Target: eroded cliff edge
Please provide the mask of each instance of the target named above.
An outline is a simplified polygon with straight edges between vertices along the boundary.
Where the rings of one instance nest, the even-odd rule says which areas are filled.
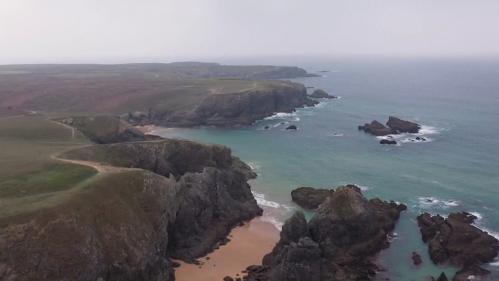
[[[237,158],[232,156],[229,148],[216,145],[205,145],[189,141],[171,140],[151,141],[90,146],[70,151],[60,156],[77,161],[86,161],[110,168],[67,192],[67,199],[53,206],[15,216],[0,218],[0,279],[7,280],[174,280],[172,257],[190,262],[210,251],[227,235],[231,228],[262,213],[251,193],[247,180],[255,176],[249,167]]]
[[[254,82],[245,89],[234,91],[228,91],[224,88],[212,89],[209,94],[200,97],[186,108],[163,108],[159,106],[152,106],[145,112],[136,112],[123,115],[124,119],[133,124],[154,124],[169,127],[217,126],[228,127],[233,126],[250,125],[256,121],[272,115],[278,112],[292,112],[298,108],[315,105],[319,102],[308,97],[305,86],[301,84],[284,81],[263,81],[258,82]]]

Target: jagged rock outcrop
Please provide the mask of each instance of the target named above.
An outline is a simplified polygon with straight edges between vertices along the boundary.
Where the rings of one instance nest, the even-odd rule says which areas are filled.
[[[317,89],[313,91],[309,96],[313,98],[321,98],[334,99],[338,97],[334,96],[333,96],[329,94],[325,91],[321,89]]]
[[[248,266],[248,276],[243,280],[261,280],[284,281],[291,280],[298,281],[343,280],[362,281],[371,280],[377,268],[370,260],[372,256],[388,246],[388,234],[393,230],[401,212],[407,207],[391,202],[385,202],[378,199],[367,200],[362,195],[360,189],[352,186],[339,188],[320,205],[311,221],[307,223],[302,213],[297,213],[285,222],[281,235],[281,239],[272,252],[264,257],[262,266]]]
[[[247,180],[255,176],[248,166],[233,156],[228,148],[214,145],[204,145],[188,141],[161,140],[154,142],[125,143],[90,146],[65,153],[62,157],[99,162],[117,167],[111,172],[104,173],[68,192],[65,200],[32,213],[0,218],[0,279],[22,281],[55,280],[117,280],[124,281],[174,280],[172,257],[190,262],[212,250],[229,232],[233,227],[262,213],[251,193]]]
[[[448,279],[445,273],[443,272],[442,272],[437,279],[436,279],[432,277],[431,279],[435,281],[448,281]]]
[[[470,275],[484,275],[488,273],[487,269],[481,269],[479,265],[493,261],[498,254],[499,250],[499,241],[495,238],[487,233],[472,225],[476,217],[468,213],[462,212],[460,213],[451,213],[446,219],[438,215],[433,216],[427,213],[418,216],[417,220],[422,236],[423,241],[428,244],[430,257],[434,263],[439,264],[449,263],[462,269],[453,280],[464,280]]]
[[[376,120],[375,120],[370,123],[367,123],[358,127],[358,129],[366,132],[367,133],[377,136],[382,136],[387,135],[392,133],[391,129],[387,127],[381,123]]]
[[[56,121],[74,128],[81,132],[84,135],[93,142],[101,144],[138,141],[160,139],[160,137],[145,134],[128,123],[115,116],[105,115],[101,115],[97,116],[76,116],[56,119]]]
[[[383,136],[391,134],[410,133],[418,133],[421,127],[419,124],[401,119],[393,116],[389,116],[389,120],[387,121],[386,126],[376,120],[372,121],[371,123],[367,123],[363,125],[358,126],[358,129],[370,134],[377,136]]]
[[[275,85],[247,90],[240,92],[219,94],[215,93],[207,95],[201,99],[197,105],[192,109],[176,111],[172,110],[168,111],[152,111],[148,116],[150,123],[166,126],[175,126],[186,127],[207,125],[208,126],[227,126],[250,125],[256,121],[272,115],[277,112],[292,112],[297,108],[316,105],[317,101],[312,100],[307,96],[305,87],[301,84],[282,81],[284,82]]]
[[[422,264],[422,258],[420,254],[416,252],[412,252],[411,258],[413,262],[414,265],[418,266]]]
[[[389,115],[389,119],[386,124],[395,133],[418,133],[421,127],[419,124],[401,119],[396,117],[390,116]]]
[[[381,141],[380,139],[380,144],[395,145],[397,144],[397,141],[389,139],[382,139]]]
[[[293,202],[294,202],[301,207],[305,209],[315,209],[326,200],[326,198],[332,194],[335,190],[323,189],[318,189],[311,187],[301,187],[294,189],[291,193],[291,197]]]

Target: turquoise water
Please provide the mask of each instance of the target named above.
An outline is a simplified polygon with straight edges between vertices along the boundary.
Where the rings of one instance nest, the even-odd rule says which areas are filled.
[[[391,280],[422,280],[430,274],[437,276],[443,269],[451,274],[454,269],[433,266],[429,260],[426,247],[421,240],[414,218],[423,211],[445,214],[463,210],[481,215],[476,224],[494,233],[499,231],[499,62],[464,60],[368,60],[324,61],[302,63],[308,71],[329,70],[325,77],[294,79],[306,85],[321,88],[342,98],[337,100],[324,101],[316,107],[301,109],[291,115],[279,115],[246,128],[228,129],[200,128],[168,131],[164,136],[185,138],[226,145],[232,148],[234,153],[252,166],[260,176],[251,183],[259,202],[265,208],[265,218],[279,226],[297,207],[290,200],[290,191],[299,186],[332,187],[349,183],[360,185],[367,197],[377,197],[403,202],[410,208],[402,217],[395,231],[397,235],[389,249],[380,254],[379,263],[388,270],[380,274],[380,279],[389,276]],[[422,143],[410,142],[415,136],[403,136],[401,146],[382,146],[376,138],[358,131],[357,125],[376,119],[385,123],[390,114],[424,124],[424,135],[430,141]],[[410,258],[413,250],[423,255],[424,263],[422,267],[413,267]],[[281,122],[298,125],[299,130],[295,132],[285,131]],[[499,266],[489,265],[488,269],[493,271],[493,280],[499,279]],[[262,128],[267,125],[271,126],[270,131]]]

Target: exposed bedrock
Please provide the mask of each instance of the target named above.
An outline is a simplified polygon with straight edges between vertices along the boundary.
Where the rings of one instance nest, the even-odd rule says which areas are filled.
[[[459,213],[452,213],[446,218],[439,215],[433,216],[427,213],[418,216],[417,220],[422,236],[423,241],[428,244],[429,253],[433,262],[437,264],[444,264],[448,263],[461,268],[453,280],[466,280],[471,275],[479,276],[489,274],[487,270],[480,268],[480,265],[493,261],[498,254],[499,250],[499,241],[488,233],[472,225],[476,217],[465,212]]]
[[[382,136],[387,135],[392,133],[391,129],[387,127],[381,123],[376,120],[375,120],[370,123],[367,123],[358,127],[358,129],[366,132],[367,133],[377,136]]]
[[[301,187],[294,189],[291,193],[291,197],[293,202],[294,202],[301,207],[305,209],[315,209],[326,200],[326,198],[332,194],[335,190],[325,189],[318,189],[311,187]]]
[[[313,91],[309,96],[313,98],[321,98],[334,99],[338,97],[329,94],[325,91],[321,89],[317,89]]]
[[[278,86],[227,94],[210,94],[203,98],[195,108],[187,111],[157,112],[150,113],[151,122],[159,125],[170,126],[198,126],[202,125],[215,126],[228,126],[249,125],[256,121],[272,115],[277,112],[292,112],[297,108],[316,105],[318,102],[309,98],[306,93],[306,88],[301,84],[288,82],[284,82]]]
[[[251,193],[247,180],[255,176],[249,167],[231,154],[229,149],[221,146],[200,144],[187,141],[162,140],[153,142],[127,143],[89,146],[65,153],[62,157],[99,162],[125,168],[132,167],[141,169],[122,169],[102,174],[78,189],[69,192],[61,202],[32,213],[0,219],[0,279],[28,281],[35,280],[148,280],[174,280],[172,258],[190,261],[211,251],[229,232],[233,227],[262,213]]]
[[[378,199],[366,200],[358,188],[351,186],[338,188],[320,205],[311,221],[307,223],[302,213],[297,213],[287,220],[281,233],[281,239],[271,253],[264,257],[262,266],[249,266],[247,280],[268,280],[277,281],[292,280],[296,281],[333,280],[372,280],[378,267],[370,260],[377,253],[388,246],[388,234],[393,230],[401,212],[407,208],[403,205]]]
[[[389,115],[389,119],[386,124],[394,133],[418,133],[421,127],[419,124],[401,119],[396,117],[390,116]]]
[[[377,136],[383,136],[391,134],[410,133],[418,133],[421,127],[419,124],[401,119],[393,116],[389,116],[389,120],[387,121],[386,126],[376,120],[372,121],[371,123],[367,123],[363,125],[358,126],[358,129],[370,134]]]

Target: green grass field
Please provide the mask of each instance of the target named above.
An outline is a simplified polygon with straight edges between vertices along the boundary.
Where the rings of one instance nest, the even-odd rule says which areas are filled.
[[[43,116],[17,116],[13,117],[0,118],[0,217],[24,212],[57,203],[58,197],[64,193],[82,185],[94,177],[98,173],[95,169],[86,166],[64,163],[52,157],[69,149],[89,144],[88,140],[78,133],[73,133],[71,128],[65,127],[49,120]]]

